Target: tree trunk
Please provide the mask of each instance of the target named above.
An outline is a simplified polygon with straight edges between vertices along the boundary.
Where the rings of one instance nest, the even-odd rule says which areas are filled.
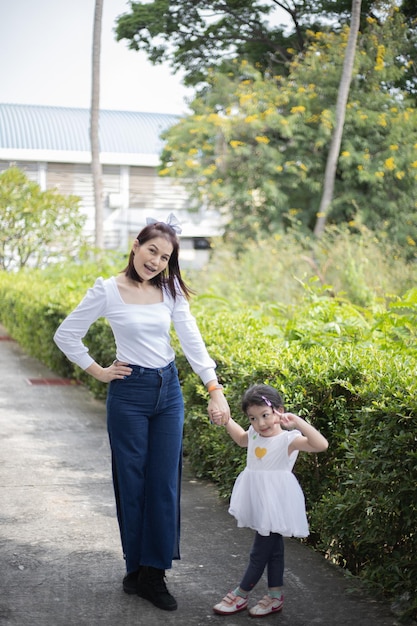
[[[336,107],[335,126],[327,159],[324,180],[324,187],[316,222],[314,230],[314,234],[318,239],[323,234],[326,222],[333,196],[337,164],[339,155],[345,119],[346,109],[352,76],[358,34],[360,22],[361,0],[353,0],[352,5],[351,22],[349,38],[345,54],[342,76],[340,82]]]
[[[95,212],[95,245],[97,249],[104,249],[103,210],[103,192],[102,169],[100,158],[99,129],[100,97],[100,61],[103,0],[96,0],[95,5],[93,37],[92,64],[92,86],[91,99],[90,122],[91,162],[94,194]]]

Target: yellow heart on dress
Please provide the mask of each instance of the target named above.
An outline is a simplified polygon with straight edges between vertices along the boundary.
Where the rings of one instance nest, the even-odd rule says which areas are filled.
[[[266,455],[267,451],[267,449],[265,448],[256,447],[255,449],[255,453],[256,457],[260,459],[264,457]]]

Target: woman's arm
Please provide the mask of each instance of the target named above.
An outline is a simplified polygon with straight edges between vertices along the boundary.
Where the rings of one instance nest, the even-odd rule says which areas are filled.
[[[217,416],[216,421],[217,425],[224,425],[230,420],[230,409],[227,401],[223,393],[223,386],[218,383],[217,379],[213,379],[207,383],[207,390],[209,394],[208,413],[211,421],[214,421],[213,416]]]

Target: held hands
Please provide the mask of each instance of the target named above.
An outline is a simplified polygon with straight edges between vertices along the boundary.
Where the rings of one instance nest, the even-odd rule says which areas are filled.
[[[215,397],[217,399],[210,398],[208,406],[208,412],[210,423],[218,426],[222,426],[227,424],[230,418],[230,409],[228,404],[222,393],[220,398]]]

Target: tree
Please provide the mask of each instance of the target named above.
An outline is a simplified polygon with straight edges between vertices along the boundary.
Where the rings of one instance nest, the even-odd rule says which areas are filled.
[[[101,249],[104,247],[103,205],[103,193],[102,168],[100,158],[99,129],[100,97],[100,75],[101,31],[103,4],[103,0],[96,0],[95,5],[93,36],[92,61],[92,87],[91,100],[90,123],[91,160],[95,207],[95,242],[96,248]]]
[[[187,183],[196,202],[217,208],[226,218],[226,235],[242,246],[248,238],[257,239],[266,234],[282,233],[295,221],[311,233],[314,227],[321,195],[324,170],[335,121],[334,104],[337,96],[343,60],[340,51],[346,48],[350,32],[347,27],[340,32],[308,32],[309,42],[304,55],[294,59],[288,76],[267,77],[247,63],[233,63],[234,70],[227,75],[216,71],[208,75],[209,89],[191,103],[192,114],[184,118],[164,135],[165,144],[161,174],[179,177]],[[360,38],[356,67],[346,111],[345,128],[336,174],[334,198],[329,222],[337,224],[350,224],[353,229],[363,224],[386,235],[413,254],[417,240],[417,217],[414,197],[417,192],[417,111],[406,94],[390,87],[403,70],[393,62],[405,31],[401,14],[394,10],[384,22],[369,17],[367,35]]]
[[[42,191],[37,183],[30,181],[20,168],[12,167],[0,173],[0,269],[7,270],[18,269],[28,265],[35,267],[42,267],[55,258],[76,254],[84,242],[82,234],[85,218],[79,210],[79,197],[59,195],[55,190]]]
[[[349,37],[345,53],[343,69],[338,92],[335,115],[335,125],[330,145],[324,177],[324,187],[314,232],[316,237],[320,237],[324,231],[327,215],[333,196],[337,164],[342,138],[346,109],[352,77],[356,48],[356,44],[359,28],[360,20],[361,0],[353,0],[352,5],[352,16]]]
[[[208,71],[224,68],[226,72],[231,60],[245,60],[255,66],[264,74],[287,73],[289,62],[296,56],[304,52],[307,40],[306,31],[310,30],[314,32],[327,30],[330,23],[332,30],[339,30],[351,20],[351,0],[210,0],[206,2],[199,0],[155,0],[148,2],[130,2],[130,11],[117,18],[116,33],[117,41],[126,40],[131,49],[144,51],[153,64],[168,63],[174,71],[181,69],[185,75],[185,83],[189,85],[205,84]],[[376,18],[389,7],[398,6],[407,18],[410,33],[417,33],[416,25],[413,21],[417,13],[414,0],[362,0],[361,31],[366,29],[368,17]],[[401,54],[416,60],[417,54],[414,42],[410,41],[406,48],[402,47]],[[410,65],[408,85],[415,84],[416,77]]]

